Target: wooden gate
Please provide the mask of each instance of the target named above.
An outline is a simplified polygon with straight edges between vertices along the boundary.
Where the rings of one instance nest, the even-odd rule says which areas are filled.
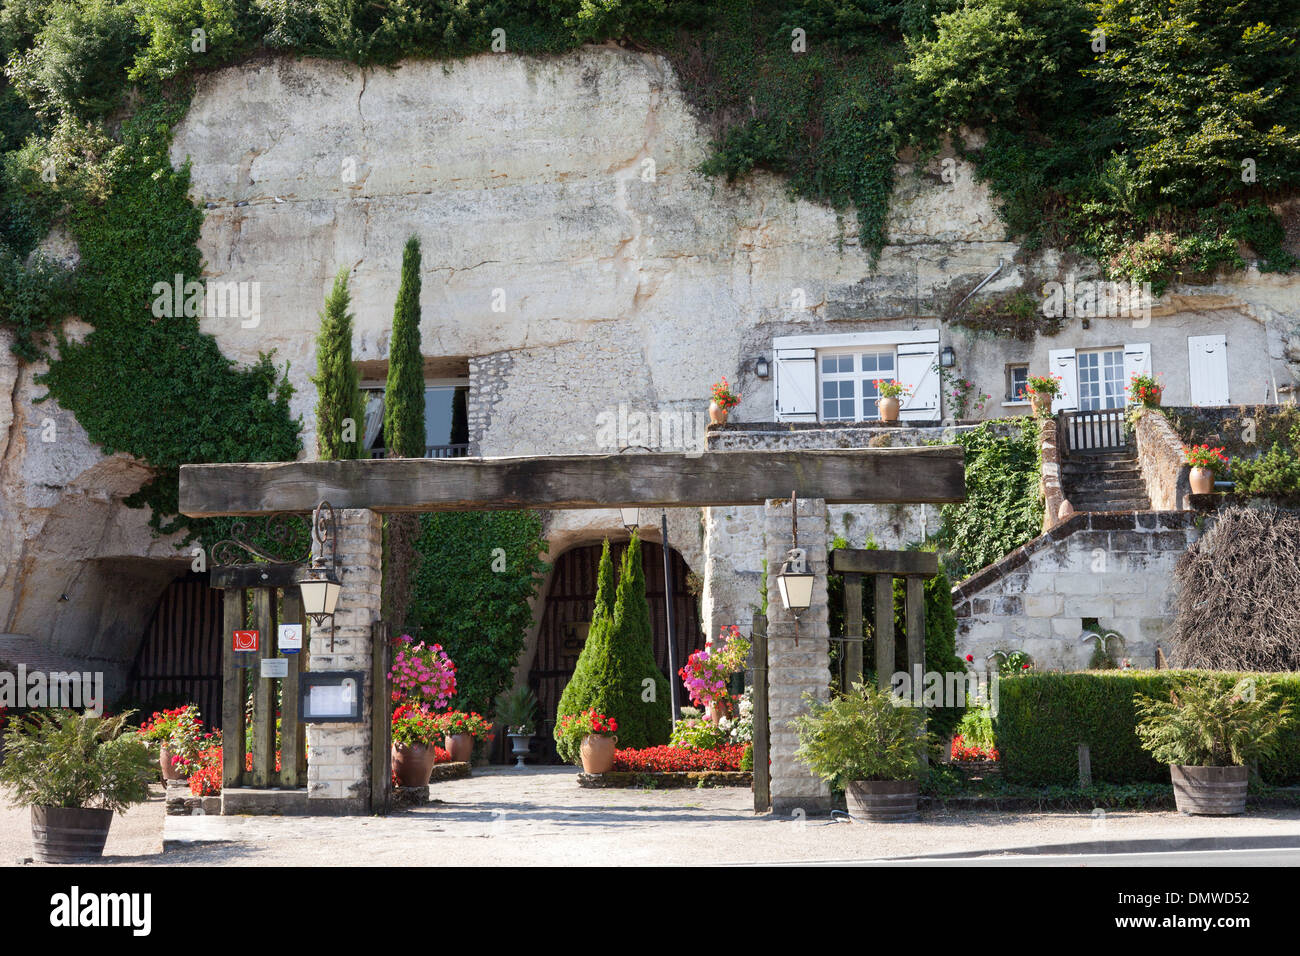
[[[300,676],[308,669],[309,629],[298,588],[291,583],[297,565],[246,565],[215,568],[211,571],[212,585],[223,592],[222,663],[223,788],[294,788],[305,787],[307,763],[305,728],[299,713]],[[278,656],[278,624],[302,624],[304,636],[301,653],[284,655],[288,672],[283,678],[261,677],[260,660]],[[255,630],[259,639],[256,652],[234,650],[234,633]]]
[[[1067,412],[1063,413],[1062,426],[1067,452],[1092,452],[1126,448],[1128,444],[1128,426],[1124,408],[1114,409]]]
[[[128,681],[128,695],[145,710],[175,707],[191,702],[197,705],[202,719],[211,727],[221,727],[222,661],[221,642],[222,620],[222,593],[210,588],[205,575],[192,574],[175,579],[165,590],[146,630]]]

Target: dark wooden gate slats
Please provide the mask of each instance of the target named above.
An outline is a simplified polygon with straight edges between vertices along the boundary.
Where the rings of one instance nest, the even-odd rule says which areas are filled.
[[[222,705],[223,747],[223,788],[236,788],[242,786],[245,760],[245,671],[238,666],[237,654],[233,651],[232,636],[234,631],[245,628],[245,592],[241,589],[227,589],[223,594],[222,656],[223,660]]]
[[[128,683],[129,696],[143,706],[150,706],[161,698],[171,698],[175,701],[196,704],[204,721],[213,728],[221,727],[221,596],[198,577],[175,580],[164,592],[141,642]]]
[[[895,650],[892,577],[885,574],[874,574],[875,638],[875,655],[877,683],[878,688],[885,690],[890,689],[890,675],[894,672]]]
[[[843,679],[843,689],[847,691],[856,683],[860,683],[863,678],[863,643],[864,631],[862,593],[862,575],[855,573],[845,573],[844,578],[845,612],[845,638],[844,651],[845,671]]]
[[[260,635],[259,653],[249,656],[252,660],[251,674],[253,690],[252,786],[259,788],[269,787],[275,774],[275,718],[276,708],[275,681],[260,677],[260,660],[276,655],[276,630],[274,616],[274,590],[266,588],[254,588],[252,592],[253,615],[256,627]]]
[[[574,547],[559,556],[553,566],[529,677],[529,684],[538,698],[540,716],[538,735],[542,757],[554,759],[553,727],[560,696],[570,677],[580,648],[564,648],[564,626],[569,623],[591,621],[601,545]],[[688,567],[674,549],[670,562],[673,572],[675,651],[678,667],[683,666],[689,655],[704,646],[696,600],[687,588]],[[657,666],[667,675],[668,669],[667,623],[664,603],[663,550],[656,542],[642,541],[642,556]],[[628,542],[611,542],[611,557],[617,569]]]
[[[307,664],[308,643],[305,633],[305,616],[302,611],[301,596],[297,588],[285,589],[282,599],[281,622],[304,624],[303,650],[296,654],[285,655],[288,662],[287,676],[281,681],[281,715],[280,734],[281,766],[279,780],[281,787],[292,788],[305,785],[305,725],[299,718],[298,704],[300,689],[300,674],[305,671]]]

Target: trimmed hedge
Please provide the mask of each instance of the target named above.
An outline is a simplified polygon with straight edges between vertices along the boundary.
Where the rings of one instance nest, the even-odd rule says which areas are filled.
[[[1211,675],[1228,688],[1247,673],[1236,672],[1128,670],[1118,671],[1031,674],[1009,678],[1000,682],[999,709],[993,728],[1006,782],[1039,786],[1078,784],[1078,743],[1089,743],[1093,781],[1114,784],[1169,781],[1169,770],[1144,751],[1135,732],[1134,695],[1166,698],[1173,686],[1193,675]],[[1287,732],[1277,757],[1260,765],[1260,775],[1267,783],[1278,786],[1300,783],[1300,721],[1295,722]],[[1253,674],[1271,685],[1300,712],[1300,673]]]

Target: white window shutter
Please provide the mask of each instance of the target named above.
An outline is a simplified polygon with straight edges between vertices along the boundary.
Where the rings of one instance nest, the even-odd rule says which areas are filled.
[[[1126,344],[1124,348],[1124,372],[1125,376],[1124,385],[1127,402],[1132,405],[1136,400],[1131,391],[1131,381],[1134,374],[1151,375],[1151,348],[1149,343]]]
[[[775,383],[774,388],[775,420],[780,421],[817,421],[816,354],[814,349],[780,349],[774,352]]]
[[[1053,399],[1051,409],[1053,413],[1060,411],[1074,411],[1078,409],[1078,391],[1077,358],[1074,348],[1048,351],[1048,374],[1060,377],[1061,394]]]
[[[940,380],[937,368],[939,352],[939,343],[899,344],[897,351],[897,379],[908,390],[900,405],[900,420],[940,420]]]
[[[1226,336],[1222,335],[1194,336],[1188,338],[1191,404],[1195,406],[1220,406],[1229,404],[1229,388],[1226,349]]]

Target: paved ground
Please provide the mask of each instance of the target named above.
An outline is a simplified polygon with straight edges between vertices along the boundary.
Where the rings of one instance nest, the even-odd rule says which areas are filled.
[[[108,863],[142,865],[468,865],[537,864],[656,865],[780,862],[855,862],[921,855],[995,853],[1010,847],[1113,843],[1117,852],[1133,851],[1135,841],[1257,837],[1256,843],[1288,842],[1300,848],[1300,811],[1256,811],[1238,819],[1191,818],[1171,812],[1114,812],[1099,820],[1085,813],[934,812],[914,824],[872,825],[754,816],[748,789],[670,790],[588,790],[577,787],[572,768],[530,768],[524,772],[497,767],[476,769],[474,778],[433,785],[434,804],[383,818],[164,817],[160,799],[134,809],[115,821],[108,843]],[[27,811],[4,810],[0,812],[0,864],[31,855]],[[1234,862],[1233,856],[1204,845],[1188,845],[1198,850],[1197,863]],[[189,839],[230,841],[161,851],[165,819],[168,843]],[[1251,863],[1294,857],[1257,848]],[[1059,862],[1079,863],[1066,846]]]

